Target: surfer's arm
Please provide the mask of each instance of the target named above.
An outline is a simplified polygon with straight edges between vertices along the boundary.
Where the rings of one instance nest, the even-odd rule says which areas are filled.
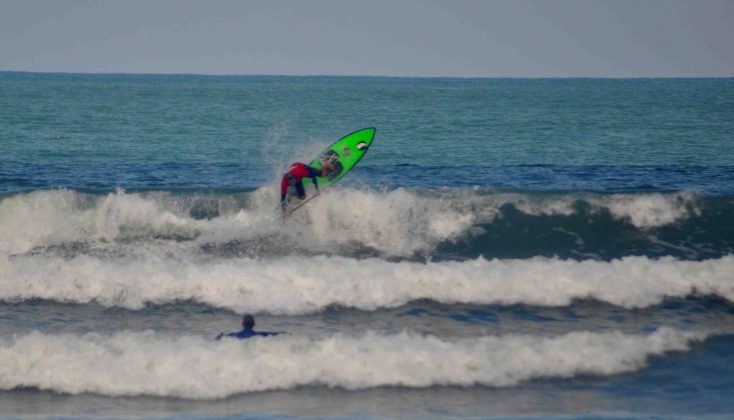
[[[322,174],[321,170],[314,168],[310,166],[307,166],[308,172],[309,172],[309,176],[314,184],[314,188],[315,188],[317,192],[319,190],[318,185],[317,177],[322,175],[320,174]]]

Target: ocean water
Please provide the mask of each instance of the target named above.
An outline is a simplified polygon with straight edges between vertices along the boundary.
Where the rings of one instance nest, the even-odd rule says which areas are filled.
[[[0,73],[0,415],[7,417],[166,417],[182,418],[303,416],[321,418],[409,417],[670,418],[734,416],[734,166],[734,79],[437,79],[325,77],[237,77]],[[277,212],[279,175],[292,161],[307,161],[334,140],[364,127],[377,127],[376,139],[362,163],[340,183],[284,222]],[[256,315],[256,329],[287,332],[276,337],[215,341],[216,333],[238,329],[242,312]]]

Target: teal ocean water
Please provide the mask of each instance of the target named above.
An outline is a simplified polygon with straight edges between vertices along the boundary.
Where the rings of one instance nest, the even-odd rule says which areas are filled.
[[[734,308],[734,79],[418,79],[414,78],[36,74],[4,72],[0,74],[0,402],[4,416],[279,417],[639,417],[732,416]],[[284,222],[276,210],[281,172],[294,161],[309,161],[335,139],[367,126],[378,130],[368,154],[343,181]],[[289,333],[241,341],[212,339],[219,331],[236,330],[244,312],[255,314],[258,329]]]

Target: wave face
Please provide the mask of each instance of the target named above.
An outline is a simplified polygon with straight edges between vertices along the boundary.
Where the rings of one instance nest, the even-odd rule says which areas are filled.
[[[349,256],[377,256],[390,258],[457,259],[483,257],[522,258],[537,256],[557,256],[563,258],[607,260],[633,254],[653,257],[667,255],[694,260],[720,257],[734,252],[734,199],[681,192],[613,194],[583,193],[519,193],[469,189],[449,190],[408,190],[370,191],[347,189],[329,192],[284,224],[271,204],[278,200],[269,187],[248,193],[232,194],[196,194],[156,192],[92,195],[69,190],[39,191],[5,197],[0,202],[0,252],[14,254],[55,252],[70,256],[83,252],[112,255],[148,253],[152,250],[193,253],[215,257],[240,257],[271,258],[285,255],[322,253]]]
[[[353,337],[340,335],[324,338],[281,336],[266,339],[256,338],[243,343],[235,340],[212,341],[192,336],[172,337],[152,332],[133,333],[69,335],[46,335],[36,332],[9,339],[0,339],[0,388],[35,387],[41,389],[73,394],[89,392],[113,396],[145,395],[201,399],[224,398],[233,394],[314,385],[359,389],[382,386],[423,387],[446,385],[507,387],[536,378],[566,378],[578,375],[609,375],[635,371],[645,366],[648,357],[674,351],[687,351],[691,342],[705,339],[705,335],[662,329],[649,335],[577,332],[555,337],[523,336],[488,336],[452,341],[406,333],[387,335],[372,332]]]

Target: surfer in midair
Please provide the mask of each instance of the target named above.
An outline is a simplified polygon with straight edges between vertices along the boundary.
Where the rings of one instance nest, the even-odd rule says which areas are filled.
[[[302,180],[307,177],[310,177],[314,185],[317,195],[319,192],[317,177],[326,177],[329,170],[333,170],[333,163],[327,161],[323,161],[321,170],[299,162],[295,162],[287,169],[282,178],[281,185],[281,208],[283,213],[283,217],[287,217],[288,213],[286,206],[286,199],[288,186],[294,186],[299,199],[303,200],[306,196]]]

